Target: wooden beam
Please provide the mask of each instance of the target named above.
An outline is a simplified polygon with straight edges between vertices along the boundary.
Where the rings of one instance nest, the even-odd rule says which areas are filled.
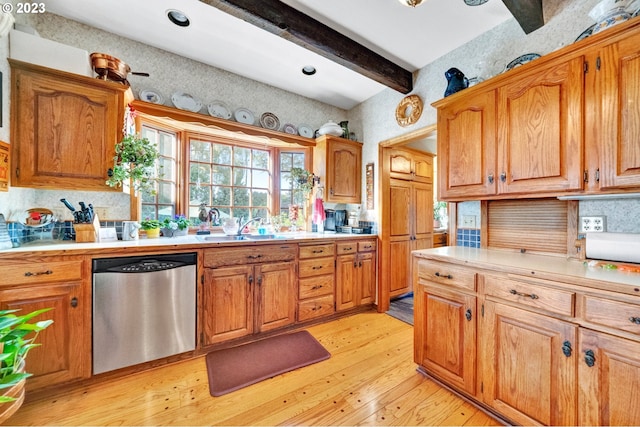
[[[526,34],[528,34],[543,26],[544,22],[542,0],[502,0],[511,13],[516,19],[519,24]]]
[[[337,63],[399,92],[406,94],[413,90],[413,77],[412,73],[320,22],[277,0],[199,0],[204,3],[214,7],[316,53]]]

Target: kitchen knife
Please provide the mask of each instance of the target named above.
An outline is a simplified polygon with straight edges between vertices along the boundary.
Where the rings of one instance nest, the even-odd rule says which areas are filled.
[[[65,204],[66,207],[70,210],[75,213],[76,209],[64,198],[63,197],[60,201]]]

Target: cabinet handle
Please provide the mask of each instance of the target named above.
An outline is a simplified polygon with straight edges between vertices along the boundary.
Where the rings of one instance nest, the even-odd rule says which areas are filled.
[[[261,274],[259,277],[258,275],[257,282],[258,286],[262,285],[262,278],[263,278]]]
[[[323,266],[313,266],[312,269],[314,270],[318,270],[323,268]]]
[[[70,302],[71,307],[76,308],[78,305],[78,299],[75,297],[73,297]]]
[[[313,250],[312,253],[317,254],[322,253],[325,251],[321,249],[322,250]]]
[[[352,247],[347,247],[349,248],[343,248],[343,251],[348,251],[352,250]]]
[[[514,289],[511,289],[509,292],[514,295],[520,296],[522,297],[526,297],[530,298],[534,300],[540,298],[535,294],[528,294],[519,292]]]
[[[366,249],[371,249],[372,247],[372,245],[367,245],[363,247]]]
[[[600,181],[600,172],[599,168],[595,170],[595,181],[598,182]]]
[[[354,268],[358,267],[357,266],[357,261],[354,261],[353,264]]]
[[[585,355],[584,360],[587,366],[589,367],[593,367],[595,364],[595,355],[593,351],[591,350],[587,350],[586,352],[585,350]]]
[[[322,285],[316,285],[311,288],[313,290],[317,290],[322,288],[324,286]]]
[[[468,321],[471,321],[472,317],[472,313],[471,309],[467,309],[465,312],[465,316]]]
[[[500,175],[500,179],[502,183],[506,182],[506,172],[502,172]]]
[[[640,325],[640,317],[631,317],[629,318],[630,322],[631,322],[635,324]]]
[[[331,187],[329,191],[330,195],[334,195],[334,191],[333,188],[332,189]]]
[[[28,277],[32,276],[49,275],[53,274],[53,271],[49,270],[45,270],[47,271],[39,272],[34,272],[36,273],[30,272],[26,272],[25,271],[24,276]]]
[[[448,279],[453,279],[453,276],[450,274],[444,275],[438,272],[436,272],[435,275],[436,277],[440,277]]]
[[[567,357],[570,357],[572,354],[572,347],[570,342],[568,341],[564,341],[563,343],[562,350],[563,354]]]
[[[250,259],[258,259],[262,257],[262,255],[248,255],[247,258]]]
[[[362,267],[362,261],[359,261],[358,266],[361,267]]]
[[[112,177],[114,173],[112,168],[109,168],[107,171],[107,175],[108,177]]]
[[[252,284],[253,282],[253,276],[251,275],[249,275],[248,280],[249,284]]]
[[[491,174],[489,174],[488,178],[488,182],[491,184],[495,183],[494,182],[494,176],[492,172]]]

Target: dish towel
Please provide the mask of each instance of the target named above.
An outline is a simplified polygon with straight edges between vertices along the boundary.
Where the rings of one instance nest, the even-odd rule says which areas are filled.
[[[313,216],[312,220],[314,224],[318,225],[323,224],[324,221],[326,217],[325,216],[325,212],[322,198],[318,197],[316,197],[314,205]]]

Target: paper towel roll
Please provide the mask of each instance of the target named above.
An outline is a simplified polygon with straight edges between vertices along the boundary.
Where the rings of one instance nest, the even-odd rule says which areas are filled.
[[[640,263],[640,234],[634,233],[600,233],[592,232],[586,234],[586,258],[595,259]]]

